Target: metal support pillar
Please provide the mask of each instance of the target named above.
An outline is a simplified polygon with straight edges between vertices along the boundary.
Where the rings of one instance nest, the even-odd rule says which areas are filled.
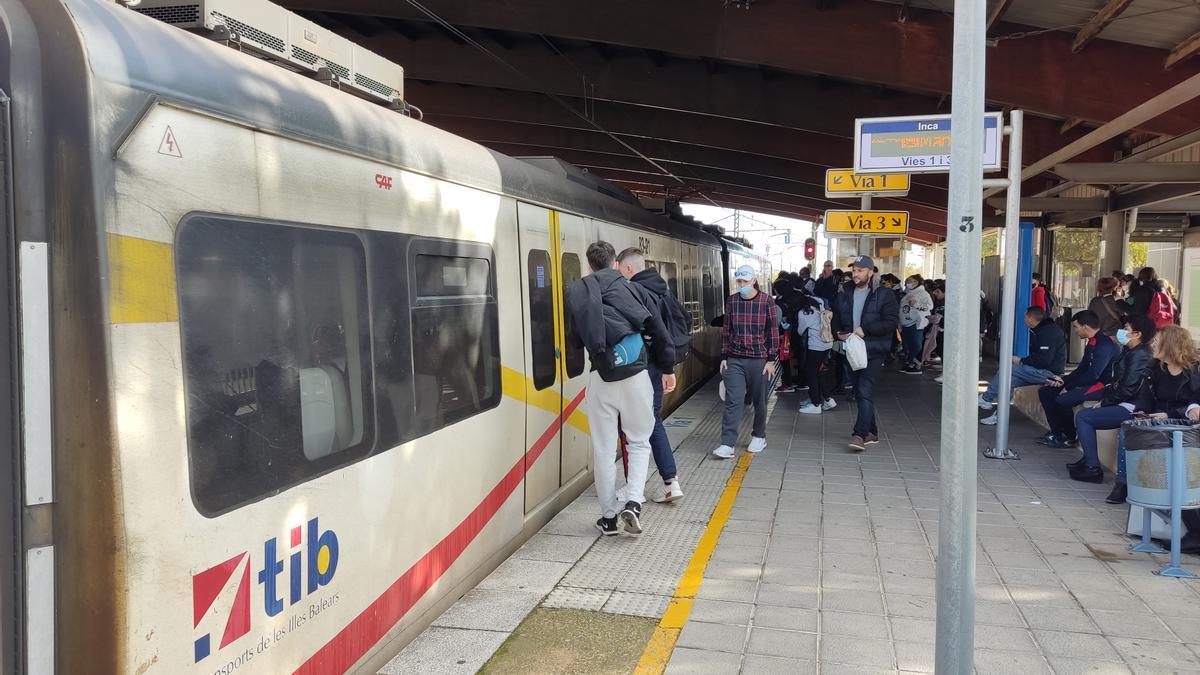
[[[857,253],[860,255],[871,255],[870,247],[871,237],[861,236],[857,238]],[[864,194],[861,198],[860,210],[864,211],[868,211],[872,209],[872,197]]]
[[[975,609],[976,497],[978,445],[977,396],[979,340],[976,329],[964,329],[945,332],[943,401],[941,414],[939,546],[936,581],[937,608],[935,670],[942,675],[969,675],[973,670]],[[952,130],[947,233],[947,287],[945,325],[960,328],[978,326],[980,309],[982,210],[982,159],[984,147],[984,103],[986,12],[985,0],[955,0],[953,13]]]
[[[1018,459],[1017,455],[1009,447],[1010,398],[1014,348],[1014,332],[1017,313],[1017,291],[1020,250],[1020,209],[1023,131],[1023,111],[1015,110],[1010,113],[1008,172],[1009,183],[1007,187],[1005,213],[1005,248],[1004,253],[1005,271],[1000,314],[1000,346],[998,380],[996,443],[986,456],[996,459]]]
[[[1102,274],[1106,275],[1117,269],[1125,271],[1128,258],[1129,237],[1127,231],[1126,220],[1130,217],[1136,220],[1136,213],[1126,212],[1111,212],[1104,215],[1102,221],[1102,239],[1104,247]]]
[[[1020,222],[1020,259],[1017,271],[1017,287],[1015,307],[1023,315],[1025,309],[1031,305],[1033,261],[1033,249],[1035,224],[1031,222]],[[1028,329],[1023,322],[1014,327],[1014,355],[1023,357],[1028,355],[1030,337]]]

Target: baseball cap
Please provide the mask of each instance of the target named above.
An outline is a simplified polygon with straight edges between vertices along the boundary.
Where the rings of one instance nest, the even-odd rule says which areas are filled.
[[[754,268],[749,265],[740,265],[735,272],[735,280],[753,280],[756,275]]]
[[[874,265],[872,258],[865,255],[860,255],[853,260],[852,265],[854,267],[873,269]]]

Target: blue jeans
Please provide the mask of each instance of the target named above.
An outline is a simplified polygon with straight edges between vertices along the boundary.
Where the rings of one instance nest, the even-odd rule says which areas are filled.
[[[1132,414],[1120,404],[1082,410],[1078,413],[1075,420],[1080,445],[1084,455],[1084,463],[1090,467],[1099,467],[1098,446],[1096,430],[1104,430],[1119,429],[1123,422],[1132,418]]]
[[[1050,371],[1021,364],[1014,364],[1012,368],[1011,385],[1013,389],[1024,386],[1041,385],[1055,375]],[[998,375],[991,379],[983,396],[984,400],[995,402],[999,386]]]
[[[653,458],[662,479],[667,482],[676,477],[677,469],[673,455],[673,450],[661,418],[661,408],[664,395],[662,380],[663,372],[652,362],[647,368],[653,388],[653,402],[654,426],[650,438],[650,444]]]
[[[915,324],[910,326],[901,326],[901,333],[903,346],[906,356],[906,360],[911,363],[915,362],[919,364],[921,362],[924,345],[924,330],[918,328]]]

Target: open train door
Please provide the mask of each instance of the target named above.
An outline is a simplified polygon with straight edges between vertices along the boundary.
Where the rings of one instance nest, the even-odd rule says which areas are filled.
[[[568,385],[568,371],[583,373],[583,356],[581,351],[567,349],[564,299],[566,286],[579,277],[581,260],[575,252],[563,252],[562,220],[567,218],[572,230],[578,229],[570,215],[519,202],[518,215],[523,278],[522,282],[523,310],[528,339],[525,379],[526,421],[525,491],[525,512],[530,512],[555,494],[566,479],[583,469],[579,465],[579,440],[573,431],[567,441],[570,452],[564,465],[564,419],[570,419],[580,404],[581,377]],[[564,281],[564,260],[570,279]]]

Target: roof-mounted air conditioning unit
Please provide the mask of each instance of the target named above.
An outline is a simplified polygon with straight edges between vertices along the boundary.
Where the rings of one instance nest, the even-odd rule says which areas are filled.
[[[198,0],[191,2],[176,0],[142,0],[131,7],[137,12],[175,26],[204,34],[232,34],[238,46],[302,72],[317,73],[324,67],[341,88],[384,103],[403,102],[403,68],[296,14],[265,0]]]

